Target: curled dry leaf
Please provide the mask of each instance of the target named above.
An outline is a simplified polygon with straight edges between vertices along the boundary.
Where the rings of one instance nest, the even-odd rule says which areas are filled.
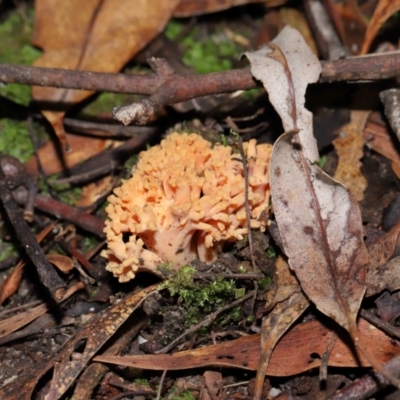
[[[19,288],[23,273],[25,262],[20,261],[15,268],[7,277],[4,281],[1,287],[0,294],[0,305],[4,304],[4,301],[13,295]]]
[[[270,358],[275,347],[279,340],[283,335],[305,310],[308,306],[309,302],[301,289],[298,281],[289,267],[286,261],[280,256],[276,263],[275,284],[277,288],[272,299],[267,299],[267,308],[271,307],[273,309],[262,319],[261,336],[261,352],[255,385],[255,398],[261,398],[263,386],[264,377],[266,373]]]
[[[66,273],[70,272],[73,268],[73,260],[69,257],[59,254],[50,254],[46,256],[49,261],[54,265],[61,271],[64,273]]]
[[[195,349],[181,351],[171,354],[155,354],[124,356],[114,356],[102,355],[94,357],[96,361],[151,370],[184,370],[189,368],[210,367],[228,367],[239,368],[253,371],[257,370],[260,353],[260,335],[250,335],[241,338]],[[317,367],[322,363],[320,358],[325,350],[330,339],[330,328],[318,321],[314,320],[298,324],[283,336],[274,350],[267,371],[267,376],[292,376]],[[361,318],[358,325],[363,340],[368,340],[370,344],[370,350],[383,364],[399,353],[398,341],[392,339],[383,332]],[[346,336],[339,335],[328,360],[328,366],[345,367],[359,367],[359,362],[355,356],[352,345],[346,340]],[[365,358],[361,356],[361,365],[365,367],[371,365]],[[317,357],[310,356],[317,353]]]
[[[360,54],[363,55],[367,53],[372,43],[378,32],[381,27],[387,20],[392,15],[400,9],[400,0],[380,0],[368,25],[363,44],[361,49]]]

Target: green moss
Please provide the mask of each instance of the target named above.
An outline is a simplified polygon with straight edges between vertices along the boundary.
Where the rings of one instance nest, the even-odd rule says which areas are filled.
[[[180,34],[183,28],[183,24],[173,19],[168,23],[168,24],[164,32],[165,35],[168,39],[173,40]]]
[[[265,277],[265,278],[258,280],[258,284],[260,289],[262,290],[264,289],[272,283],[272,278],[270,277]]]
[[[277,254],[274,248],[273,247],[269,247],[267,250],[267,255],[271,258],[277,258]]]
[[[68,183],[58,183],[54,182],[59,178],[59,174],[55,174],[48,177],[48,183],[51,187],[57,194],[62,202],[74,206],[81,196],[82,188],[78,186],[73,186]],[[39,181],[39,189],[40,193],[45,194],[49,192],[46,184],[42,176]]]
[[[95,116],[106,113],[110,113],[112,109],[116,106],[122,106],[124,103],[124,95],[119,93],[102,93],[96,97],[95,100],[86,106],[83,111],[84,114],[90,116]]]
[[[182,391],[180,390],[182,389],[174,388],[174,386],[171,390],[172,393],[165,397],[165,399],[172,400],[195,400],[195,397],[192,395],[190,391],[186,389]]]
[[[0,119],[0,152],[12,155],[24,163],[29,159],[34,152],[29,133],[27,123],[6,118]]]
[[[328,159],[327,155],[322,155],[320,159],[314,162],[314,165],[317,165],[319,168],[323,169],[326,164],[326,163]]]
[[[194,282],[193,278],[196,271],[194,267],[188,265],[182,267],[177,274],[163,282],[160,286],[160,289],[167,288],[172,296],[178,295],[182,305],[186,312],[186,327],[197,323],[203,318],[205,314],[212,312],[223,306],[234,299],[237,293],[234,280],[227,280],[217,277],[211,282],[205,285],[198,282]],[[237,321],[238,315],[238,310],[232,310],[223,318],[227,321]]]
[[[201,36],[199,28],[194,28],[189,32],[188,36],[183,39],[181,43],[184,49],[183,60],[185,64],[194,68],[199,73],[206,73],[222,71],[232,69],[232,58],[238,58],[244,49],[232,41],[221,32],[216,32],[206,37]]]
[[[96,247],[98,243],[98,238],[97,240],[96,236],[86,233],[86,234],[83,239],[82,247],[81,251],[84,253],[85,253],[91,250],[95,247]]]
[[[149,383],[148,379],[142,378],[136,378],[138,379],[134,379],[136,380],[134,381],[136,385],[138,385],[146,387],[150,387],[150,383]]]
[[[262,90],[260,89],[249,89],[251,90],[244,91],[241,95],[241,97],[248,101],[252,101],[258,98],[262,92]]]
[[[5,260],[9,257],[17,254],[20,247],[19,246],[16,242],[4,242],[1,238],[0,240],[0,250],[1,248],[0,255],[0,262],[4,261]]]
[[[30,45],[30,41],[33,30],[33,20],[34,18],[33,7],[27,9],[26,20],[23,20],[17,10],[12,11],[4,21],[0,23],[0,62],[5,63],[25,65],[30,65],[40,56],[41,51]],[[0,95],[8,98],[16,102],[24,105],[28,105],[31,97],[31,89],[28,85],[9,84],[7,85],[0,85]]]

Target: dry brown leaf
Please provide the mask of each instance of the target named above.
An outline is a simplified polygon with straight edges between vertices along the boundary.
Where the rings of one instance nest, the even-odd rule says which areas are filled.
[[[73,260],[69,257],[59,254],[48,254],[50,255],[46,255],[47,259],[61,271],[64,273],[68,273],[69,272],[73,269],[74,265],[73,264]]]
[[[216,12],[228,9],[236,6],[243,5],[251,3],[263,3],[267,7],[275,7],[286,3],[288,0],[181,0],[178,6],[174,12],[172,16],[179,17],[186,17]]]
[[[385,290],[392,292],[400,289],[400,257],[396,257],[391,260],[385,263],[375,267],[367,276],[367,289],[366,296],[372,296],[376,294],[380,293]]]
[[[121,0],[117,2],[110,0],[88,0],[84,1],[76,0],[63,1],[53,0],[35,0],[35,27],[33,43],[44,50],[43,54],[33,65],[43,67],[86,70],[100,72],[118,72],[126,63],[164,28],[180,0],[135,0],[134,4],[129,0]],[[62,123],[64,114],[70,107],[88,97],[92,92],[76,90],[39,87],[33,87],[33,99],[42,103],[43,113],[53,126],[57,135],[64,145],[67,141]]]
[[[359,55],[366,55],[373,41],[382,25],[386,22],[388,18],[400,9],[400,0],[380,0],[369,23],[367,30],[365,34],[364,41]]]
[[[362,138],[362,133],[364,130],[370,111],[352,110],[350,123],[341,128],[339,136],[332,141],[338,155],[338,165],[333,178],[346,186],[359,202],[363,200],[365,190],[367,186],[367,182],[361,171],[361,164],[360,160],[363,156],[363,150],[364,142]]]
[[[262,320],[261,335],[261,351],[254,391],[254,398],[260,398],[262,391],[264,378],[271,355],[276,345],[282,336],[299,317],[309,305],[309,301],[304,294],[296,278],[283,257],[279,257],[276,262],[275,285],[277,289],[272,298],[267,299],[267,303],[266,308],[273,308]],[[269,291],[267,295],[273,291]]]
[[[0,294],[0,305],[2,305],[4,301],[13,295],[19,288],[23,273],[24,266],[26,262],[20,261],[13,270],[7,277],[4,281],[1,287]]]
[[[106,140],[99,138],[93,138],[67,134],[67,139],[70,145],[75,150],[70,153],[64,153],[61,160],[57,144],[52,141],[47,142],[44,146],[39,149],[37,153],[45,174],[50,175],[63,171],[67,168],[71,168],[83,161],[84,161],[98,154],[112,145],[111,141]],[[35,156],[32,156],[27,163],[26,166],[28,173],[35,176],[39,176],[37,161]]]
[[[366,125],[366,126],[363,132],[363,138],[366,146],[387,158],[387,159],[391,161],[391,166],[393,171],[400,180],[400,158],[399,154],[387,129],[383,125],[370,121]]]
[[[400,220],[397,224],[382,236],[368,246],[369,259],[368,272],[366,280],[367,286],[366,296],[372,296],[386,290],[392,291],[400,289],[400,256],[390,260],[396,247],[396,246],[400,232]]]
[[[4,337],[13,332],[33,321],[40,316],[45,313],[50,309],[52,305],[48,304],[41,304],[23,313],[22,312],[7,319],[0,321],[0,338]],[[81,282],[79,282],[73,286],[68,288],[62,300],[63,301],[70,297],[75,292],[84,288],[84,284]]]
[[[366,146],[371,149],[382,155],[391,161],[396,163],[400,163],[400,157],[398,152],[394,145],[392,140],[386,127],[380,124],[370,121],[366,125],[363,134],[363,138]]]
[[[95,356],[94,361],[102,362],[151,370],[184,370],[189,368],[210,367],[232,367],[255,371],[257,369],[260,356],[260,335],[251,335],[234,340],[200,348],[169,354],[128,356]],[[295,375],[317,367],[321,364],[321,357],[325,350],[330,339],[330,329],[319,321],[315,320],[296,325],[279,342],[273,352],[267,371],[267,376],[277,376],[281,377]],[[371,353],[383,364],[400,353],[399,341],[393,340],[378,329],[361,318],[358,323],[361,338],[369,343]],[[370,366],[369,362],[361,355],[361,365],[354,353],[353,345],[346,340],[347,335],[340,335],[336,342],[328,360],[328,365],[334,367],[349,367]]]

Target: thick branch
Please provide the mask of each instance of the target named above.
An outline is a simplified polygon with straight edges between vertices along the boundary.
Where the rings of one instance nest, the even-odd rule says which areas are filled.
[[[155,94],[165,82],[164,77],[156,74],[149,75],[133,74],[115,74],[84,71],[44,68],[5,64],[0,64],[0,83],[16,83],[30,85],[99,91],[151,95]],[[375,80],[386,79],[400,76],[400,52],[389,53],[362,57],[351,57],[346,59],[327,61],[323,63],[323,69],[319,82],[353,81],[362,80]],[[170,88],[171,92],[170,97],[179,101],[190,98],[219,93],[256,88],[258,83],[253,80],[249,67],[242,69],[200,75],[188,75],[184,76],[176,74],[169,75],[174,87]],[[191,91],[192,95],[184,94]]]
[[[0,83],[16,83],[30,85],[59,87],[73,89],[139,94],[151,96],[141,103],[134,104],[135,108],[119,109],[114,112],[116,118],[125,124],[134,121],[140,123],[145,123],[150,115],[162,106],[174,104],[202,96],[255,88],[259,85],[253,78],[249,68],[201,75],[181,75],[174,72],[165,60],[152,58],[148,61],[156,73],[151,75],[125,74],[113,74],[83,71],[41,68],[16,65],[0,64]],[[400,76],[400,52],[389,53],[362,57],[354,57],[341,60],[326,61],[323,65],[323,69],[319,82],[374,80],[388,79]]]

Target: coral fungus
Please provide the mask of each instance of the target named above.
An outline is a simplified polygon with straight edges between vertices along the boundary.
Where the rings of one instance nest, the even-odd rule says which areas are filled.
[[[158,263],[170,261],[175,269],[199,257],[201,261],[209,262],[215,260],[222,244],[227,241],[240,240],[247,233],[245,199],[245,182],[242,162],[239,155],[233,153],[231,147],[217,145],[212,148],[211,143],[196,134],[183,134],[173,133],[156,146],[142,153],[130,179],[123,182],[108,199],[110,203],[106,210],[108,214],[105,231],[109,248],[101,254],[108,259],[107,269],[123,282],[133,279],[137,271],[149,271],[157,274]],[[242,145],[247,158],[249,182],[248,199],[251,212],[251,228],[264,230],[265,222],[259,220],[259,215],[268,208],[269,192],[268,169],[271,151],[271,146],[267,144],[256,145],[256,141],[252,140]]]

